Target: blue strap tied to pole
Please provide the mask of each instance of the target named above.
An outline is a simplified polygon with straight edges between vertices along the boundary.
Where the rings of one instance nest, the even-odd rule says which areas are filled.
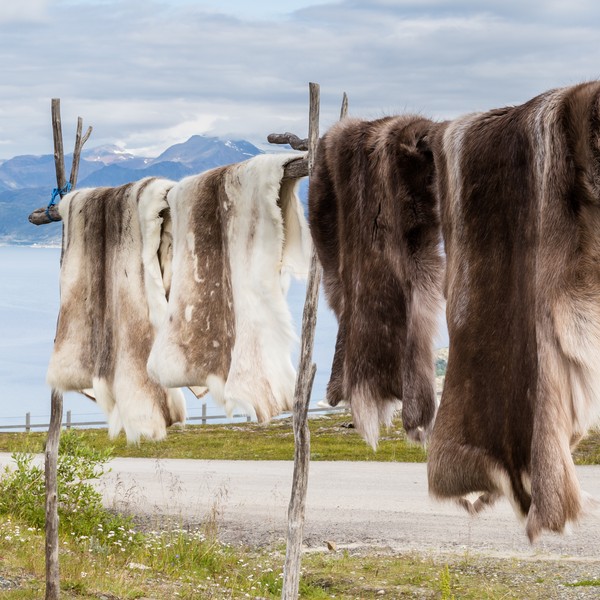
[[[46,215],[50,221],[59,221],[62,219],[56,219],[51,216],[50,209],[53,206],[55,206],[56,198],[60,196],[61,198],[71,190],[71,183],[68,181],[62,189],[54,188],[52,192],[52,196],[50,201],[46,209]]]

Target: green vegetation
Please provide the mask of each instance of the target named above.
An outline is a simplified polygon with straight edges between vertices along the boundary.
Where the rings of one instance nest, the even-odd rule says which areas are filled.
[[[449,353],[447,347],[436,350],[435,356],[435,369],[436,377],[445,377],[446,373]]]
[[[596,428],[590,432],[588,436],[581,441],[573,453],[573,457],[576,464],[583,465],[593,465],[600,464],[600,429]]]
[[[170,429],[166,440],[159,442],[142,441],[139,445],[128,445],[122,435],[117,440],[109,440],[106,431],[102,429],[79,430],[79,434],[89,446],[100,451],[111,450],[113,455],[127,457],[217,459],[234,460],[293,460],[294,446],[291,418],[276,420],[267,425],[247,423],[175,427]],[[351,426],[351,417],[349,413],[338,413],[308,419],[311,432],[311,460],[426,462],[426,453],[423,448],[407,440],[399,418],[388,431],[384,430],[376,453],[368,446]],[[0,452],[42,452],[46,433],[0,433]],[[593,430],[579,445],[574,454],[576,464],[600,464],[600,430]]]
[[[566,584],[567,586],[572,587],[600,587],[600,579],[590,579],[588,580],[582,580],[574,583],[570,583]]]
[[[59,520],[61,531],[78,537],[95,535],[101,542],[106,542],[109,532],[121,532],[131,538],[132,519],[112,514],[103,508],[101,495],[90,482],[101,477],[106,471],[105,466],[111,457],[111,447],[99,450],[83,442],[83,436],[72,430],[61,435],[57,472],[59,509]],[[37,530],[43,528],[45,521],[45,482],[43,465],[34,462],[34,455],[25,451],[13,452],[14,469],[7,466],[0,480],[0,514],[14,517],[28,526]]]
[[[219,541],[218,509],[199,529],[175,527],[153,531],[136,527],[130,519],[105,509],[89,482],[103,474],[112,451],[106,444],[106,432],[69,432],[63,433],[59,463],[61,585],[63,598],[118,600],[142,598],[184,598],[223,599],[240,598],[273,599],[280,597],[285,548],[254,548],[232,547]],[[572,587],[592,587],[600,584],[599,580],[573,575],[568,561],[521,562],[458,554],[434,557],[408,553],[369,553],[344,550],[328,552],[324,550],[304,555],[300,597],[307,600],[396,598],[477,599],[567,598],[566,591]],[[12,435],[30,446],[14,454],[16,469],[5,472],[0,480],[0,581],[3,599],[35,600],[43,597],[44,582],[43,477],[39,464],[26,450],[40,451],[38,435]],[[322,453],[333,451],[323,441],[338,434],[342,448],[351,442],[364,446],[340,416],[312,420],[313,437],[322,438]],[[228,440],[228,433],[258,431],[259,438],[266,429],[245,423],[241,426],[213,426]],[[200,438],[210,438],[206,431],[211,428],[185,433]],[[287,441],[289,423],[279,423],[280,433]],[[397,445],[405,444],[395,427],[391,433]],[[99,450],[94,444],[100,438],[104,444]]]
[[[222,544],[204,529],[192,531],[176,530],[138,534],[142,543],[103,544],[96,536],[61,536],[61,585],[63,598],[119,600],[142,598],[227,599],[233,598],[280,599],[284,548],[264,549],[235,548]],[[459,554],[433,558],[411,553],[365,553],[343,550],[335,552],[314,552],[304,555],[300,597],[304,600],[321,600],[334,597],[339,600],[374,600],[378,598],[412,598],[490,600],[540,598],[566,598],[564,565],[558,563],[522,564],[512,560],[493,559]],[[38,600],[44,596],[43,534],[37,529],[27,528],[5,517],[0,517],[0,581],[13,587],[3,586],[2,599]],[[544,574],[543,582],[538,582],[540,571]]]
[[[252,423],[188,426],[182,429],[175,427],[170,429],[166,440],[159,442],[142,441],[139,445],[128,445],[122,435],[117,440],[109,440],[105,429],[83,430],[79,434],[90,447],[101,449],[112,448],[113,455],[127,457],[254,460],[293,460],[294,442],[291,417],[274,421],[267,425]],[[387,431],[383,431],[377,452],[373,451],[362,439],[351,426],[351,416],[347,413],[309,419],[311,434],[311,460],[322,460],[422,462],[427,458],[423,449],[407,440],[399,420]],[[46,433],[9,433],[0,435],[0,452],[16,452],[25,450],[42,452]]]

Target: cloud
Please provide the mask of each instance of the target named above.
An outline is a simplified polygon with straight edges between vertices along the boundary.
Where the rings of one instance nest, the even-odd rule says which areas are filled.
[[[49,113],[50,97],[62,97],[64,132],[79,114],[95,127],[91,144],[122,142],[131,147],[160,150],[195,133],[227,135],[262,143],[271,131],[291,129],[306,135],[308,81],[321,83],[323,130],[338,118],[342,91],[349,93],[351,113],[368,118],[409,110],[440,118],[524,101],[549,88],[598,77],[600,59],[596,36],[600,7],[589,0],[535,2],[458,0],[452,3],[439,0],[356,0],[319,4],[295,0],[289,14],[269,13],[264,5],[259,15],[234,10],[234,3],[224,3],[227,13],[220,12],[217,1],[203,2],[156,0],[48,0],[45,19],[31,19],[18,29],[0,19],[1,55],[4,76],[0,84],[0,154],[50,152],[52,147]]]
[[[0,4],[0,24],[31,22],[37,22],[42,20],[46,17],[47,13],[48,0],[21,0],[9,2],[6,0]]]

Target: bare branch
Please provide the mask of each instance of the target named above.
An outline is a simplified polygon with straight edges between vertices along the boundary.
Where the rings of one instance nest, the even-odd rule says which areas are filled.
[[[85,144],[91,135],[93,128],[92,126],[88,126],[88,128],[85,135],[83,137],[81,141],[81,148],[82,148],[84,144]]]
[[[340,113],[340,120],[344,119],[347,115],[348,111],[348,97],[346,93],[347,92],[343,92],[343,96],[341,108]]]
[[[74,189],[77,183],[81,153],[83,146],[90,136],[92,131],[92,127],[88,127],[85,136],[81,137],[82,127],[82,118],[78,117],[77,129],[71,170],[70,179],[71,188]]]
[[[275,144],[289,144],[294,150],[308,151],[308,139],[301,139],[296,135],[290,132],[286,132],[281,134],[275,133],[269,134],[267,137],[267,142]]]

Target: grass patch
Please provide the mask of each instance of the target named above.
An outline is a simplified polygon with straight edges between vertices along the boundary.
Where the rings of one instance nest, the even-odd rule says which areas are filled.
[[[283,549],[249,549],[223,545],[202,530],[186,531],[177,529],[171,531],[138,533],[143,543],[126,546],[104,544],[92,536],[86,538],[62,535],[60,552],[62,597],[83,599],[190,598],[215,599],[236,598],[275,599],[281,596]],[[557,585],[556,565],[543,565],[546,583],[539,583],[539,567],[508,560],[492,559],[458,554],[433,558],[413,553],[404,554],[351,552],[343,550],[336,552],[311,552],[304,556],[300,595],[303,600],[321,600],[334,597],[339,600],[374,600],[378,598],[412,598],[489,600],[539,598],[561,598]],[[44,596],[43,534],[38,530],[24,527],[4,517],[0,517],[0,580],[12,584],[1,592],[3,598],[36,600]]]
[[[123,435],[115,440],[109,440],[105,429],[78,430],[88,445],[98,449],[111,448],[114,456],[129,457],[243,460],[293,460],[294,450],[294,441],[291,418],[275,420],[265,425],[254,423],[196,425],[170,429],[166,440],[159,442],[143,441],[138,445],[128,445]],[[383,431],[377,452],[373,451],[349,425],[352,419],[348,413],[308,419],[311,432],[311,460],[322,460],[424,462],[427,456],[421,447],[408,441],[399,420],[395,421],[391,429]],[[30,451],[41,452],[46,438],[46,432],[27,433],[0,433],[0,452]]]
[[[129,457],[243,460],[293,460],[294,446],[291,418],[273,420],[270,424],[245,423],[205,425],[191,425],[184,428],[170,428],[167,439],[161,442],[142,440],[139,445],[128,445],[123,435],[115,440],[109,440],[105,429],[78,430],[88,444],[100,451],[111,447],[113,456]],[[311,460],[346,461],[426,462],[426,453],[423,448],[408,441],[402,427],[400,419],[395,420],[391,428],[382,432],[378,449],[375,453],[350,426],[351,418],[349,413],[310,417],[309,424],[311,432]],[[25,433],[0,433],[0,452],[42,452],[46,436],[45,432]],[[600,464],[600,430],[593,430],[579,445],[574,454],[575,463],[581,465]]]
[[[145,598],[184,598],[223,599],[239,598],[274,599],[280,597],[283,575],[281,571],[285,554],[282,548],[240,548],[221,543],[218,538],[218,512],[214,512],[201,527],[193,529],[176,528],[155,531],[137,530],[129,519],[102,507],[96,492],[89,487],[88,479],[98,477],[111,451],[100,451],[90,446],[86,433],[70,432],[63,436],[59,461],[61,511],[60,544],[61,585],[63,598],[122,600]],[[563,598],[567,585],[559,582],[579,580],[577,587],[596,585],[596,580],[583,580],[587,572],[570,573],[567,563],[534,564],[457,554],[433,558],[412,553],[404,554],[353,553],[344,550],[333,552],[312,552],[304,555],[299,597],[308,600],[322,600],[326,598],[371,600],[382,598],[490,599]],[[14,456],[22,465],[13,471],[6,471],[0,481],[4,502],[0,508],[0,587],[3,598],[31,600],[44,596],[44,537],[39,521],[39,510],[44,496],[39,490],[40,469],[21,455]]]
[[[595,465],[600,464],[600,429],[594,429],[581,441],[576,449],[572,454],[576,464],[583,465]]]
[[[593,579],[589,580],[584,580],[572,583],[565,584],[569,587],[600,587],[600,579]]]

